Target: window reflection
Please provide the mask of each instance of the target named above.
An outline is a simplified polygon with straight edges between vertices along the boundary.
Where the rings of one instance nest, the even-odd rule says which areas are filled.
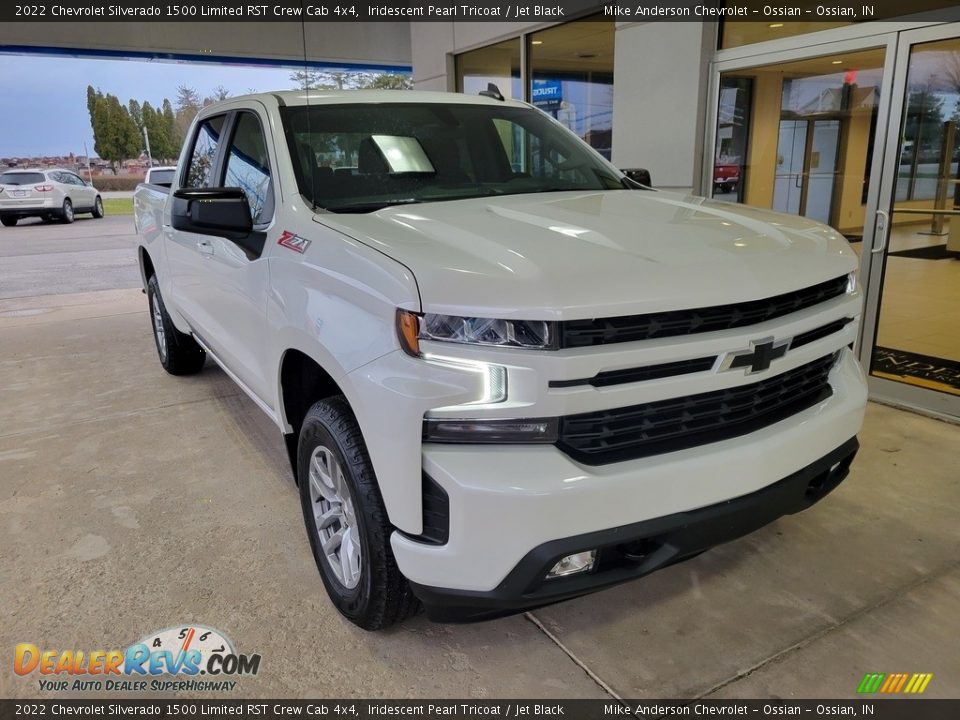
[[[268,208],[271,188],[269,162],[263,134],[258,121],[252,114],[247,112],[239,114],[227,163],[225,185],[229,187],[241,187],[245,192],[250,208],[253,223],[258,224],[269,221],[272,210]]]
[[[521,78],[521,40],[517,38],[458,55],[456,61],[457,91],[473,95],[485,90],[490,82],[496,84],[504,96],[509,99],[524,100]]]
[[[956,140],[956,126],[960,116],[960,56],[956,41],[927,44],[912,55],[907,85],[907,98],[897,179],[896,201],[927,200],[938,200],[938,207],[946,207],[946,195],[960,203],[960,188],[958,166],[960,155],[960,144]]]
[[[878,49],[744,69],[722,75],[713,174],[713,197],[810,217],[834,226],[853,241],[862,237],[870,167],[872,163],[884,53]]]
[[[186,187],[199,188],[210,187],[213,183],[212,175],[213,165],[222,132],[225,116],[221,115],[210,118],[202,123],[198,131],[192,152],[186,180],[183,185]]]
[[[611,156],[613,108],[614,22],[585,19],[558,26],[530,35],[531,103],[556,118],[609,160]]]

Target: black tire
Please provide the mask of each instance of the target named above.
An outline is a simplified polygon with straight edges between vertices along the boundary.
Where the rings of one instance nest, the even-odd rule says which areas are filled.
[[[59,215],[61,222],[68,224],[73,223],[75,218],[72,201],[67,197],[64,201]]]
[[[17,225],[19,218],[15,216],[5,215],[0,216],[0,224],[7,227],[12,227]]]
[[[298,446],[298,474],[303,515],[313,554],[329,597],[341,614],[357,626],[371,631],[384,629],[413,615],[420,606],[406,579],[398,569],[390,544],[390,536],[394,529],[389,522],[372,465],[357,421],[345,398],[340,395],[316,403],[308,411],[301,428]],[[311,491],[310,465],[315,451],[326,449],[338,462],[349,493],[352,506],[352,521],[356,528],[360,547],[359,579],[351,589],[337,577],[323,551],[314,511],[316,506]]]
[[[149,278],[147,286],[148,304],[152,329],[160,361],[165,370],[172,375],[184,375],[195,374],[203,368],[206,357],[205,352],[192,337],[177,330],[170,318],[160,294],[156,274]],[[158,325],[162,330],[162,334],[158,330]]]
[[[104,209],[102,200],[99,194],[96,198],[95,203],[92,210],[92,217],[96,219],[104,218]]]

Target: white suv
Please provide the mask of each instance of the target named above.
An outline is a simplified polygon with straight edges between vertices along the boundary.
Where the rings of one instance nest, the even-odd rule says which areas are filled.
[[[814,504],[844,479],[856,449],[866,401],[865,379],[852,351],[861,311],[855,255],[839,232],[807,219],[650,189],[632,181],[551,117],[524,103],[451,94],[353,91],[310,94],[282,92],[240,97],[204,108],[189,134],[170,190],[142,184],[135,193],[140,259],[160,361],[171,374],[195,373],[211,355],[283,432],[299,488],[307,532],[325,586],[337,609],[362,628],[382,628],[408,615],[420,600],[435,620],[475,620],[555,602],[650,573]]]
[[[103,218],[104,207],[98,190],[89,182],[85,181],[72,171],[60,169],[46,170],[10,170],[0,173],[0,222],[5,226],[14,226],[23,217],[40,217],[47,221],[57,219],[65,223],[73,223],[76,213],[91,213],[94,218]]]

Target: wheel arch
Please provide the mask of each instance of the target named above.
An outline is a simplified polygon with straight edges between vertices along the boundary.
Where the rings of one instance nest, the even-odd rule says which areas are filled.
[[[279,375],[278,414],[281,421],[291,431],[283,433],[291,466],[295,481],[299,484],[296,455],[300,428],[309,409],[314,403],[329,397],[345,394],[341,386],[327,370],[310,355],[299,349],[290,347],[283,352],[280,359]]]
[[[138,257],[142,280],[145,289],[149,280],[149,279],[156,274],[155,267],[151,257],[147,249],[142,246],[138,247]]]

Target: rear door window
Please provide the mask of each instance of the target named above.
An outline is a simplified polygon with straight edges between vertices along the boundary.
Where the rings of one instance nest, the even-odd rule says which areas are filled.
[[[225,121],[225,115],[219,115],[204,120],[197,129],[187,169],[187,173],[182,185],[191,188],[203,188],[215,186],[214,167]]]
[[[152,170],[150,173],[150,182],[154,184],[168,186],[172,184],[175,170],[165,169],[167,170]]]

